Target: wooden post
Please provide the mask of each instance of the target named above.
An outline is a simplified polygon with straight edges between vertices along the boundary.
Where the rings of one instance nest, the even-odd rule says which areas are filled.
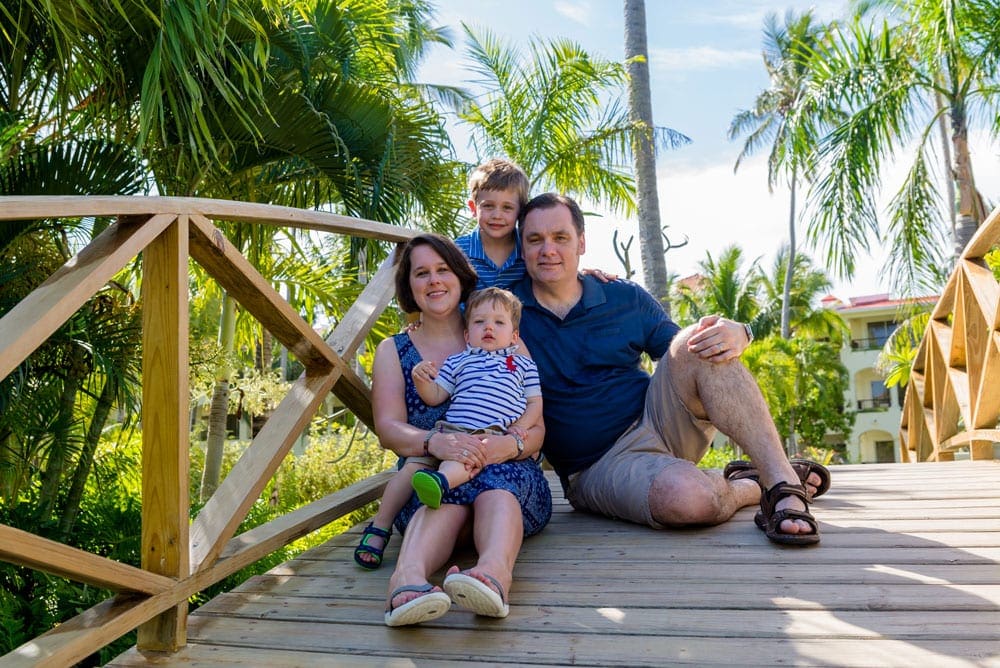
[[[993,441],[987,440],[972,440],[969,445],[970,449],[970,459],[975,460],[994,459],[994,452]]]
[[[142,300],[143,311],[142,410],[142,512],[141,565],[144,570],[177,579],[189,576],[189,536],[188,321],[188,217],[181,216],[143,251]],[[137,645],[139,649],[173,651],[186,644],[187,602],[180,604],[139,627]]]

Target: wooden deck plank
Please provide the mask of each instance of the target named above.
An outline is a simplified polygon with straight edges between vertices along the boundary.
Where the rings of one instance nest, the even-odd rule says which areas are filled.
[[[813,506],[823,533],[822,545],[804,550],[770,545],[752,522],[753,509],[745,509],[723,526],[681,531],[657,531],[575,512],[567,505],[553,479],[556,508],[550,527],[526,542],[517,565],[508,619],[483,620],[459,609],[420,627],[389,630],[382,622],[386,584],[398,552],[399,538],[394,537],[381,570],[368,573],[355,567],[350,557],[360,531],[357,527],[205,604],[189,619],[189,646],[174,656],[141,656],[134,649],[109,665],[228,666],[241,663],[264,666],[420,665],[435,666],[519,665],[644,666],[681,665],[1000,666],[1000,466],[995,462],[952,462],[946,463],[834,467],[834,488]],[[454,560],[461,565],[471,564],[472,554],[461,551]]]
[[[531,662],[554,665],[614,666],[714,665],[729,664],[771,666],[790,663],[800,665],[956,666],[1000,660],[1000,640],[984,641],[957,640],[926,637],[917,640],[867,636],[862,643],[857,635],[792,638],[786,632],[775,638],[759,637],[756,625],[750,627],[754,637],[706,637],[702,634],[637,636],[626,626],[618,634],[596,634],[582,624],[572,632],[518,631],[516,636],[502,627],[503,623],[479,623],[466,628],[429,626],[401,631],[374,624],[359,630],[356,625],[334,625],[311,622],[283,622],[270,620],[193,617],[188,634],[193,642],[261,648],[278,648],[323,653],[329,652],[410,659],[425,665],[436,665],[439,660],[497,661],[502,657],[519,666],[521,655]]]
[[[712,637],[732,636],[731,626],[756,629],[759,637],[781,637],[786,634],[798,637],[819,637],[832,634],[842,637],[877,637],[881,635],[919,639],[928,636],[926,620],[913,616],[888,615],[884,610],[838,610],[835,617],[826,609],[780,609],[773,606],[759,609],[728,609],[725,614],[727,626],[713,625],[718,609],[694,608],[673,608],[668,616],[658,607],[607,607],[603,608],[563,606],[557,609],[542,605],[517,605],[514,616],[503,623],[505,630],[529,632],[544,628],[546,632],[575,633],[584,625],[591,633],[606,634],[620,633],[626,623],[629,632],[637,635],[677,635],[694,634]],[[383,621],[371,615],[372,601],[360,598],[341,600],[317,597],[285,598],[239,594],[204,613],[214,616],[348,624],[365,622],[379,625]],[[995,630],[989,620],[977,611],[939,611],[934,618],[934,623],[947,638],[975,640]],[[474,628],[481,624],[472,614],[456,614],[454,619],[440,620],[426,624],[443,628]]]

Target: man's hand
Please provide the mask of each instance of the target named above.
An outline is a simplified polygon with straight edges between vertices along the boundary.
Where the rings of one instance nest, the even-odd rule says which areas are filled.
[[[688,350],[702,359],[715,363],[725,362],[738,358],[749,345],[745,328],[742,324],[716,315],[702,317],[699,321],[694,333],[688,340]]]

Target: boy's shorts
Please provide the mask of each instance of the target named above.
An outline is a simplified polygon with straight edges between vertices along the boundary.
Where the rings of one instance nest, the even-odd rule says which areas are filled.
[[[674,387],[668,365],[668,358],[664,357],[658,364],[646,393],[643,415],[620,436],[610,450],[588,468],[568,476],[564,485],[567,499],[574,508],[660,528],[664,527],[652,517],[648,499],[651,486],[662,470],[683,460],[698,462],[708,449],[717,429],[707,420],[699,419],[690,413]]]

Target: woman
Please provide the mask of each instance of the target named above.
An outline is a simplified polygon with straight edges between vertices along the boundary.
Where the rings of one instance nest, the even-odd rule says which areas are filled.
[[[444,495],[441,507],[433,510],[420,506],[414,495],[395,521],[397,528],[405,533],[395,570],[390,579],[385,619],[388,626],[410,625],[439,617],[455,602],[484,616],[503,617],[508,613],[507,595],[513,579],[513,567],[524,537],[542,530],[552,514],[549,486],[533,457],[540,449],[545,431],[541,423],[528,428],[521,455],[514,435],[489,436],[438,432],[432,427],[444,414],[447,404],[430,408],[421,401],[410,377],[413,366],[426,359],[440,367],[446,358],[465,349],[464,325],[459,306],[475,288],[476,274],[454,242],[437,234],[422,234],[403,246],[395,274],[397,301],[404,312],[420,312],[421,327],[382,341],[375,353],[372,395],[376,430],[382,444],[402,457],[428,455],[481,468],[476,478]],[[428,582],[429,576],[445,564],[457,542],[471,536],[478,554],[476,566],[462,573],[453,565],[444,581],[446,592]]]

